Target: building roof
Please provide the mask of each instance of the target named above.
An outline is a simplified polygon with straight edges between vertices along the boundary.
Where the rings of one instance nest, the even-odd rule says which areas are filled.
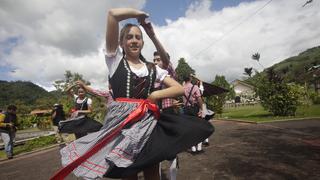
[[[254,86],[250,85],[251,84],[245,83],[245,82],[238,79],[235,80],[230,83],[234,86],[238,85],[236,84],[242,84],[240,85],[246,86],[252,89],[254,89]]]
[[[34,110],[29,113],[32,115],[44,114],[48,114],[51,113],[52,110]]]

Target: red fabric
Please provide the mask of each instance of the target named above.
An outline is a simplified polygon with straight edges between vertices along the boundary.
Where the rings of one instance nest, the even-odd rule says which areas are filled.
[[[135,99],[119,98],[115,101],[122,102],[135,103],[139,103],[137,109],[131,112],[126,119],[122,122],[120,126],[115,129],[107,135],[99,142],[84,154],[77,159],[61,169],[53,176],[49,179],[52,180],[59,180],[63,179],[82,163],[96,153],[102,148],[113,138],[121,131],[124,126],[130,122],[134,122],[138,121],[144,116],[148,109],[154,112],[156,119],[159,119],[160,115],[159,109],[158,109],[157,105],[156,105],[152,103],[148,100],[140,99]]]

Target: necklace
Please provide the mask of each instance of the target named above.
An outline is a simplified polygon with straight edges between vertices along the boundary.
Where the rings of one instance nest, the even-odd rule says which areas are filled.
[[[131,75],[131,71],[127,64],[125,58],[123,61],[125,69],[127,70],[127,74],[126,89],[126,97],[129,98],[130,98],[130,85]],[[149,80],[148,92],[148,96],[150,95],[151,89],[153,83],[153,79],[152,78],[154,71],[152,67],[149,73],[148,72]]]

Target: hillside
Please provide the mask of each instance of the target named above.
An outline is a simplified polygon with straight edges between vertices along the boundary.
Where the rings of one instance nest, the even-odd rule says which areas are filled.
[[[304,84],[304,82],[311,82],[313,78],[311,73],[307,72],[308,69],[313,66],[318,65],[320,64],[320,46],[319,46],[312,48],[305,51],[301,53],[297,56],[291,57],[280,62],[272,66],[275,70],[276,71],[283,75],[289,82],[296,82],[300,84]]]
[[[31,82],[21,81],[10,82],[6,81],[0,81],[0,108],[4,109],[8,104],[17,104],[21,105],[22,104],[26,106],[38,104],[36,103],[41,99],[54,99],[54,96],[50,93],[48,92],[44,89],[36,85]]]
[[[308,72],[308,69],[313,66],[318,65],[320,64],[320,46],[318,46],[306,50],[306,51],[300,53],[299,55],[288,58],[264,70],[262,73],[263,74],[267,69],[272,68],[279,74],[288,82],[294,82],[302,85],[306,82],[308,85],[313,84],[314,79],[312,75],[312,73]],[[253,82],[256,77],[257,76],[253,76],[253,77],[246,80],[244,80],[248,83],[253,84],[252,82]]]

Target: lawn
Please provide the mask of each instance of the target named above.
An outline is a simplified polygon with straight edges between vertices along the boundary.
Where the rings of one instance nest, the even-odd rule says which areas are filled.
[[[320,105],[300,106],[297,111],[295,116],[286,116],[282,117],[278,116],[274,116],[269,112],[263,109],[263,108],[260,104],[256,104],[258,105],[251,106],[229,107],[224,109],[224,111],[220,117],[218,118],[221,119],[235,119],[254,122],[260,122],[284,120],[295,120],[303,118],[320,118]]]
[[[14,147],[14,151],[13,154],[16,155],[27,152],[33,151],[45,147],[56,144],[56,140],[54,135],[49,135],[51,136],[44,136],[28,141],[23,145],[18,146]],[[5,159],[6,157],[6,155],[3,149],[1,152],[0,150],[0,159]]]

